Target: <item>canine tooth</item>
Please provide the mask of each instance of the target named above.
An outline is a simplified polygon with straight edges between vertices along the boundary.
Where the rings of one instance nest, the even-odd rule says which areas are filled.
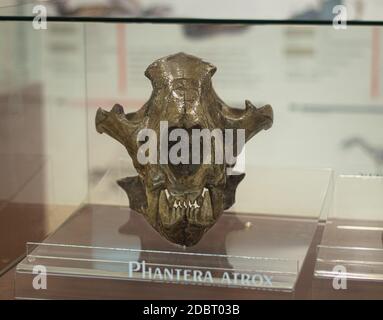
[[[178,208],[178,205],[176,201],[175,201],[173,205],[173,208]]]
[[[209,191],[208,190],[207,188],[204,188],[202,193],[202,197],[205,197],[205,193]]]

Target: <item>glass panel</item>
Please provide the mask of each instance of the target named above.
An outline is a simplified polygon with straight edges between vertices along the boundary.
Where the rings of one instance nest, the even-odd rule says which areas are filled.
[[[221,25],[123,24],[103,24],[91,23],[86,25],[89,155],[90,176],[102,177],[108,168],[114,167],[127,175],[133,174],[131,162],[122,146],[111,141],[106,135],[99,135],[94,128],[94,117],[99,106],[108,111],[116,103],[123,105],[126,113],[136,111],[149,99],[152,90],[150,82],[144,75],[147,66],[158,58],[181,51],[198,56],[215,65],[217,70],[212,79],[216,91],[225,102],[234,108],[244,108],[244,100],[249,99],[256,107],[269,103],[274,107],[275,124],[269,131],[260,133],[246,144],[246,165],[276,168],[295,168],[299,169],[326,168],[334,169],[337,174],[380,175],[382,170],[380,156],[382,147],[383,89],[381,78],[383,55],[379,49],[383,42],[383,32],[380,27],[361,27],[351,26],[345,31],[326,26],[235,26],[227,28]],[[241,185],[254,179],[245,179]]]
[[[83,276],[118,278],[129,280],[167,282],[172,282],[184,284],[194,284],[252,288],[250,287],[276,289],[292,289],[292,284],[299,271],[298,261],[283,259],[260,257],[210,254],[186,252],[146,250],[122,248],[118,248],[42,243],[28,243],[27,248],[28,252],[27,258],[23,263],[18,265],[18,272],[32,271],[35,265],[46,265],[49,273]]]
[[[41,241],[59,225],[87,198],[87,172],[85,86],[83,31],[83,25],[74,23],[70,24],[56,23],[44,32],[35,31],[30,22],[4,22],[0,23],[0,146],[0,273],[8,267],[25,252],[25,242],[30,241]]]
[[[383,249],[377,248],[349,247],[334,246],[334,247],[322,245],[319,248],[319,255],[317,261],[317,266],[315,274],[318,277],[323,277],[332,279],[335,277],[339,277],[339,269],[333,267],[337,266],[344,266],[346,271],[344,275],[347,279],[354,280],[383,281]]]
[[[382,195],[383,189],[383,177],[343,176],[338,177],[336,182],[332,207],[324,230],[322,242],[318,249],[318,255],[315,275],[320,278],[331,278],[339,276],[337,269],[342,266],[344,275],[348,279],[356,279],[370,281],[383,281],[383,252],[382,248],[383,238],[383,199]]]

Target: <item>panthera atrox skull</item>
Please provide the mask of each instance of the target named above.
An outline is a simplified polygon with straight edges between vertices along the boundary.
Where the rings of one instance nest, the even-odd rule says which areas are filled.
[[[110,112],[99,109],[96,116],[96,128],[99,133],[106,133],[124,145],[132,159],[139,176],[123,178],[117,182],[127,193],[132,209],[141,213],[156,230],[170,241],[181,245],[190,246],[195,245],[207,230],[212,227],[224,210],[232,206],[235,200],[235,192],[238,184],[245,175],[227,175],[227,163],[195,164],[150,163],[142,164],[138,159],[137,154],[141,144],[137,138],[141,129],[152,129],[160,138],[160,123],[167,120],[169,133],[174,129],[181,128],[190,132],[194,129],[244,129],[246,142],[262,129],[271,128],[273,121],[273,111],[269,105],[257,109],[247,100],[245,109],[235,109],[228,106],[220,99],[213,89],[211,79],[216,70],[214,66],[196,57],[183,53],[178,53],[157,60],[148,67],[145,74],[152,81],[153,91],[151,97],[138,112],[125,114],[122,106],[116,104]],[[234,138],[233,142],[234,156],[238,155],[240,151]],[[160,148],[157,148],[159,158]]]

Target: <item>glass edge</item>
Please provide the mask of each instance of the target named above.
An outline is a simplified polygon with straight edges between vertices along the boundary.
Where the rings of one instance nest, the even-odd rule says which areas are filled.
[[[285,19],[237,19],[215,18],[192,18],[178,17],[162,18],[140,17],[104,17],[98,16],[48,16],[46,21],[59,22],[100,22],[123,23],[144,23],[167,24],[236,24],[255,25],[259,24],[280,25],[325,25],[329,26],[333,25],[333,20],[307,20]],[[376,26],[383,25],[383,21],[377,20],[351,20],[346,22],[348,25],[371,26]],[[0,15],[0,21],[32,21],[36,18],[33,16],[24,16]]]

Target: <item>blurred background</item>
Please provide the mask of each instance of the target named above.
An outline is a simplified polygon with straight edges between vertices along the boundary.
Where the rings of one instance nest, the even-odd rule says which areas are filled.
[[[60,22],[48,21],[47,29],[35,30],[31,21],[0,21],[0,272],[23,253],[26,241],[40,241],[86,201],[101,202],[116,190],[114,185],[100,193],[96,187],[111,167],[120,172],[120,178],[135,173],[124,147],[105,135],[96,134],[93,118],[98,107],[109,109],[116,103],[123,104],[126,113],[139,109],[151,95],[151,84],[144,74],[146,67],[158,58],[181,51],[196,55],[218,67],[213,81],[216,91],[225,102],[234,107],[243,108],[246,98],[258,106],[268,103],[274,107],[275,123],[271,130],[259,134],[246,145],[246,165],[279,168],[309,169],[330,168],[338,174],[350,174],[372,176],[383,174],[383,27],[379,26],[383,13],[383,1],[257,0],[227,1],[133,0],[84,0],[26,1],[3,0],[0,4],[0,16],[33,16],[33,7],[44,4],[50,17],[164,17],[286,20],[286,24],[204,24],[172,23],[158,24],[142,23]],[[330,25],[293,25],[292,21],[313,20],[333,21],[333,8],[338,5],[344,5],[350,20],[375,21],[369,25],[360,26],[348,25],[346,29],[337,29]],[[251,188],[252,176],[243,182]]]

